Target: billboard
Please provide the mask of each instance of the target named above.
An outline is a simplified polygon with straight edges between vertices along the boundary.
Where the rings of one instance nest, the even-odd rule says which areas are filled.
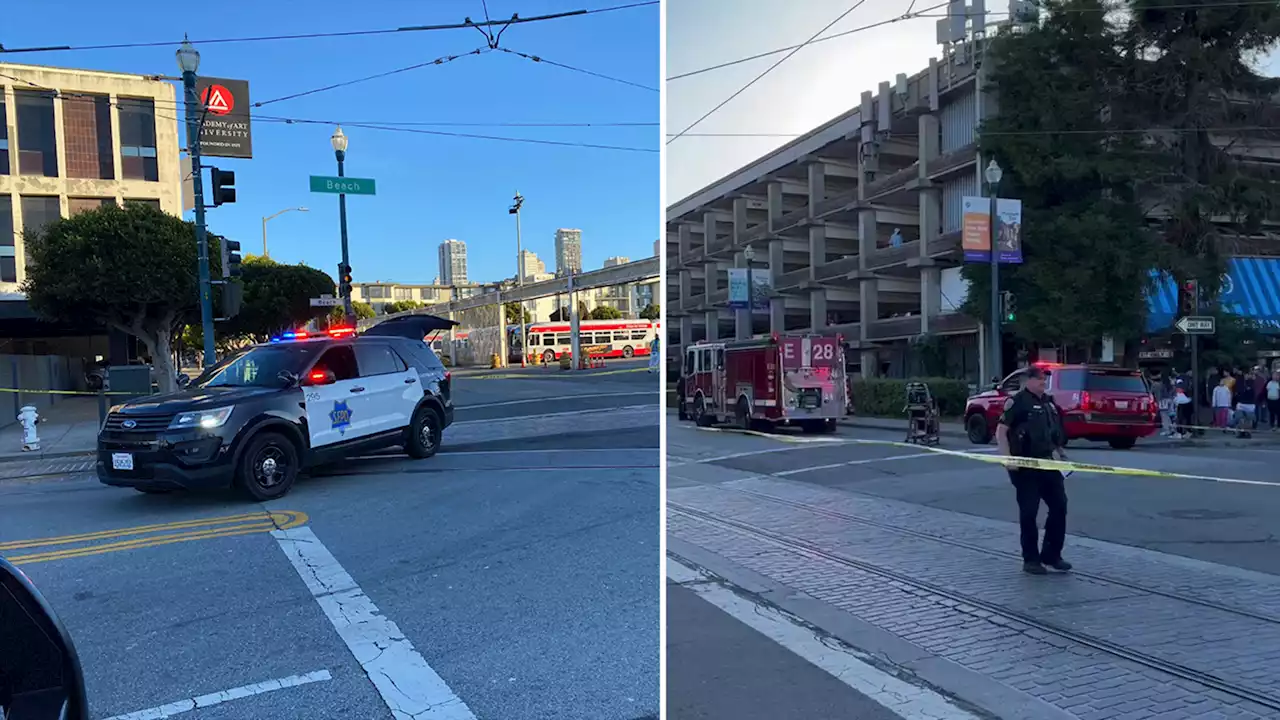
[[[252,159],[249,86],[247,81],[207,77],[197,77],[196,93],[205,109],[199,137],[202,156],[208,156],[247,159]]]
[[[962,198],[962,244],[965,262],[990,262],[991,227],[989,223],[990,198],[966,196]],[[998,262],[1003,263],[1019,264],[1023,262],[1021,237],[1022,205],[1019,199],[998,198],[997,203],[997,226]]]
[[[728,304],[731,309],[746,309],[748,305],[747,277],[748,273],[746,268],[730,268],[728,272]],[[754,292],[751,292],[754,310],[768,310],[772,293],[772,286],[769,271],[764,269],[753,269],[751,273],[751,282],[754,286]]]

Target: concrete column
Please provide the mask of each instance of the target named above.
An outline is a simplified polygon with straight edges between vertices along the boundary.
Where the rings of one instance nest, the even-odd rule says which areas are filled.
[[[785,298],[775,297],[770,299],[769,320],[769,328],[771,333],[776,333],[780,335],[786,332],[785,321]]]
[[[680,316],[679,323],[679,332],[681,361],[683,362],[683,356],[685,348],[694,343],[693,317],[689,315]]]
[[[872,254],[878,247],[877,226],[877,215],[875,209],[864,209],[858,211],[859,268],[866,270]]]
[[[685,223],[678,224],[678,259],[680,265],[684,265],[690,259],[692,252],[692,225]]]
[[[816,217],[817,205],[826,199],[825,166],[822,162],[812,162],[807,165],[808,181],[808,217],[812,218]]]
[[[783,206],[783,193],[782,184],[778,182],[770,182],[767,186],[767,199],[768,227],[771,234],[778,227],[784,211]]]
[[[679,307],[683,309],[692,306],[695,302],[692,289],[692,271],[685,269],[679,270]]]
[[[56,159],[56,165],[59,179],[65,183],[67,179],[67,136],[65,132],[64,103],[64,98],[59,95],[54,98],[53,107],[53,119],[55,131]],[[59,191],[60,213],[62,217],[69,217],[69,199],[65,191]],[[11,162],[18,157],[18,153],[13,151],[15,146],[10,144],[10,152]]]
[[[703,214],[704,242],[704,253],[709,256],[713,249],[716,239],[716,221],[714,215],[708,212]]]
[[[941,312],[941,268],[924,266],[920,269],[921,318],[921,332],[926,334],[932,331],[933,321]]]
[[[706,340],[711,341],[715,341],[719,339],[719,310],[713,309],[705,312],[706,334]]]
[[[828,326],[827,319],[827,313],[828,313],[826,292],[825,288],[815,288],[810,291],[810,327],[813,332],[821,332]]]
[[[873,378],[877,376],[879,371],[879,360],[877,351],[873,349],[861,351],[861,374],[862,378],[867,379]]]
[[[862,279],[859,284],[859,306],[860,340],[865,343],[870,342],[870,332],[873,324],[879,320],[878,305],[878,281],[874,279]]]
[[[818,269],[826,263],[826,226],[821,224],[814,224],[809,227],[809,276],[810,280],[816,280]]]
[[[109,113],[112,144],[113,177],[119,182],[123,176],[121,153],[121,140],[119,116],[119,95],[110,93],[109,100],[111,105]],[[178,112],[183,113],[180,117],[179,124],[183,124],[186,119],[181,102],[178,106]],[[123,206],[124,198],[122,194],[117,194],[116,198],[117,204]],[[181,182],[185,184],[185,178],[180,178]],[[180,89],[179,95],[183,94]]]
[[[748,209],[749,199],[740,197],[733,200],[732,213],[732,228],[731,247],[736,248],[744,243],[748,228]]]
[[[769,266],[768,270],[772,285],[776,288],[780,282],[781,276],[785,273],[784,256],[784,242],[780,239],[771,239],[768,244],[768,260]]]
[[[720,272],[718,263],[712,262],[708,262],[704,264],[704,275],[705,279],[704,288],[704,303],[708,305],[712,304],[712,294],[718,289]]]
[[[932,171],[934,162],[940,155],[940,128],[938,116],[931,114],[923,114],[918,119],[918,140],[919,178],[926,179]]]
[[[751,337],[752,333],[752,309],[749,307],[744,309],[739,309],[735,311],[735,339],[747,339]],[[738,252],[734,254],[734,268],[746,268],[747,264],[744,253]],[[748,303],[750,302],[752,289],[748,288]]]

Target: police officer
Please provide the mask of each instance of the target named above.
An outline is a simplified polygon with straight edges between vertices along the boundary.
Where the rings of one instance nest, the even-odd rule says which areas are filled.
[[[1063,474],[1057,470],[1035,468],[1009,467],[1008,472],[1015,488],[1019,511],[1021,547],[1025,572],[1040,575],[1047,574],[1046,566],[1061,571],[1069,571],[1072,566],[1061,557],[1065,539],[1067,504]],[[1065,433],[1060,410],[1051,396],[1045,393],[1045,372],[1036,366],[1027,370],[1024,388],[1007,400],[995,435],[1002,455],[1021,457],[1065,460]],[[1038,546],[1037,517],[1041,500],[1047,508],[1043,545]]]

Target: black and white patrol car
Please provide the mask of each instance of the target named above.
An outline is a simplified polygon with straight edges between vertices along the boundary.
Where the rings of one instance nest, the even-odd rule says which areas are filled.
[[[236,487],[258,501],[282,497],[291,489],[300,471],[346,456],[399,445],[413,458],[429,458],[438,451],[443,431],[454,421],[450,374],[422,337],[454,323],[434,316],[410,316],[381,323],[358,337],[350,328],[312,337],[291,333],[278,341],[249,347],[225,358],[178,392],[145,397],[111,408],[98,437],[97,473],[102,483],[150,493]]]

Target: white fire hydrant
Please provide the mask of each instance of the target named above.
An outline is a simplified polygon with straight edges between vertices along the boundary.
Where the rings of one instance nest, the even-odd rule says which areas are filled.
[[[36,451],[40,449],[40,445],[36,426],[40,419],[36,407],[27,405],[23,407],[17,417],[18,422],[21,423],[23,431],[23,451]]]

